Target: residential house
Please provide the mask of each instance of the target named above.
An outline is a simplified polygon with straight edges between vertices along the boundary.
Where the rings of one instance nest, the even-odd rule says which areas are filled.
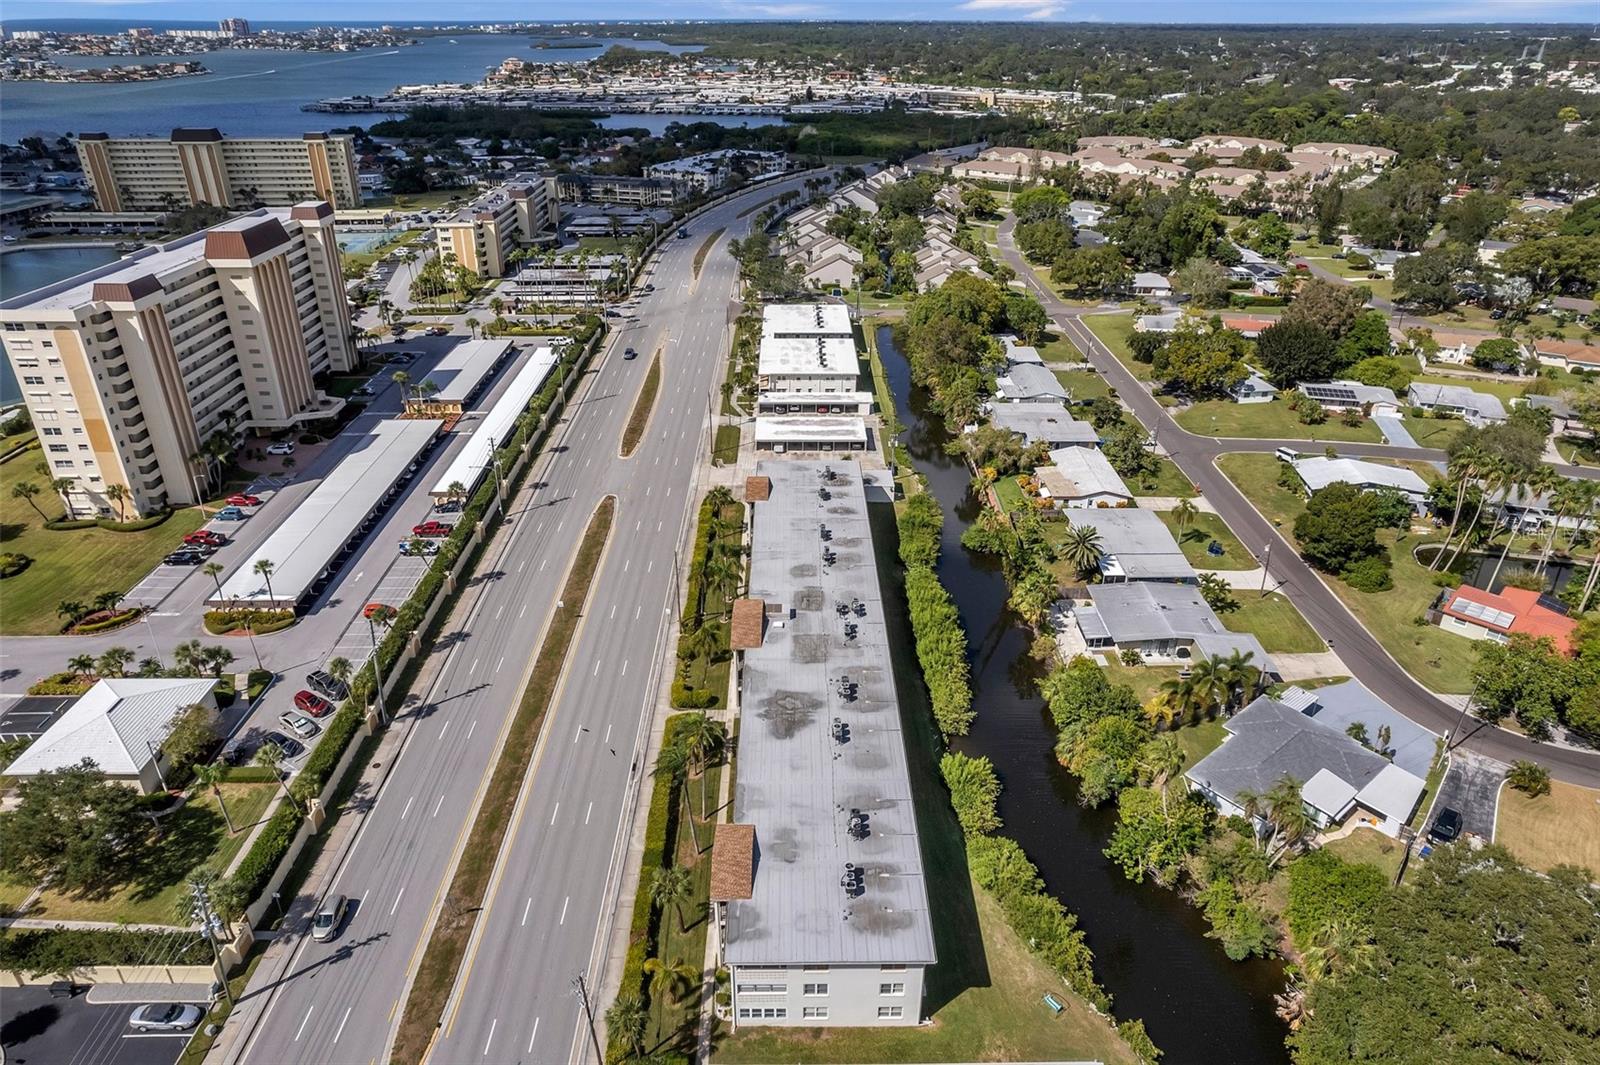
[[[1092,650],[1136,651],[1148,662],[1159,664],[1186,664],[1202,658],[1227,657],[1237,651],[1251,655],[1250,663],[1274,675],[1277,667],[1254,634],[1230,632],[1207,603],[1196,585],[1151,581],[1131,581],[1118,583],[1090,585],[1086,590],[1090,603],[1076,603],[1070,612],[1087,647]],[[1095,515],[1107,512],[1085,511]]]
[[[1034,476],[1040,486],[1040,495],[1058,509],[1100,508],[1130,506],[1133,501],[1133,495],[1100,450],[1092,447],[1068,447],[1051,451],[1051,465],[1036,468]]]
[[[1579,342],[1541,338],[1533,341],[1533,353],[1543,363],[1575,371],[1584,371],[1600,373],[1600,346]]]
[[[1426,778],[1438,751],[1438,735],[1413,722],[1381,699],[1357,680],[1349,679],[1310,690],[1291,685],[1282,690],[1277,701],[1342,734],[1356,726],[1366,735],[1369,746],[1401,768],[1420,778]]]
[[[1089,422],[1074,419],[1060,401],[1040,402],[994,403],[988,412],[989,423],[994,427],[1019,434],[1027,447],[1042,443],[1049,449],[1072,447],[1096,447],[1099,442],[1098,433]]]
[[[1189,143],[1189,148],[1193,151],[1217,157],[1225,154],[1237,154],[1253,148],[1270,152],[1282,152],[1287,148],[1284,143],[1276,140],[1235,135],[1213,134],[1194,138]]]
[[[1276,397],[1278,389],[1272,383],[1255,372],[1251,372],[1245,379],[1231,389],[1231,393],[1235,401],[1242,404],[1264,403],[1273,401]]]
[[[995,398],[1002,403],[1053,401],[1063,403],[1070,399],[1070,394],[1053,373],[1041,364],[1023,362],[1009,365],[1005,371],[996,378]]]
[[[1392,149],[1376,146],[1327,142],[1305,142],[1292,147],[1292,153],[1296,155],[1319,155],[1357,166],[1366,166],[1379,171],[1395,159],[1398,153]]]
[[[108,779],[134,787],[146,794],[167,789],[166,774],[171,770],[162,748],[178,719],[190,706],[199,705],[215,710],[212,693],[218,681],[207,678],[107,678],[98,681],[6,768],[7,777],[28,778],[91,760]]]
[[[1003,334],[998,337],[1002,345],[1008,364],[1035,364],[1042,365],[1044,360],[1036,347],[1021,344],[1016,337],[1009,334]]]
[[[1153,315],[1141,315],[1135,320],[1134,329],[1138,332],[1173,332],[1181,320],[1183,315],[1182,311],[1175,310]]]
[[[1506,586],[1497,594],[1465,584],[1443,592],[1430,617],[1441,628],[1475,640],[1491,640],[1505,644],[1512,634],[1522,633],[1537,638],[1549,638],[1563,654],[1575,654],[1574,631],[1578,622],[1564,613],[1564,607],[1532,590]]]
[[[1172,286],[1168,279],[1159,274],[1151,272],[1139,272],[1134,275],[1131,285],[1131,293],[1136,297],[1143,297],[1161,300],[1169,299],[1172,295]]]
[[[1219,747],[1184,773],[1187,784],[1228,816],[1245,816],[1248,795],[1263,795],[1287,778],[1299,785],[1303,804],[1318,830],[1342,824],[1352,817],[1395,838],[1414,813],[1425,787],[1425,779],[1403,768],[1343,733],[1265,694],[1223,723],[1228,734]]]
[[[1477,392],[1465,387],[1417,382],[1410,385],[1407,395],[1409,405],[1430,411],[1458,415],[1471,425],[1479,426],[1506,421],[1507,415],[1500,399],[1492,394]]]
[[[1199,576],[1188,562],[1172,533],[1156,511],[1131,507],[1076,509],[1070,517],[1070,525],[1094,528],[1100,535],[1102,553],[1098,566],[1103,584],[1149,581],[1169,583],[1196,584]],[[1058,452],[1051,452],[1052,461],[1056,459]],[[1067,451],[1090,449],[1063,449]]]
[[[1482,240],[1477,246],[1476,255],[1478,262],[1484,265],[1493,265],[1498,259],[1501,253],[1516,246],[1514,242],[1490,240]]]
[[[1394,392],[1386,387],[1365,385],[1359,382],[1347,380],[1335,380],[1328,382],[1301,382],[1297,387],[1300,392],[1326,408],[1337,411],[1356,409],[1375,415],[1392,415],[1400,413],[1400,401]]]
[[[1224,314],[1220,316],[1221,321],[1224,328],[1234,330],[1249,339],[1256,339],[1264,329],[1270,328],[1279,322],[1276,318]]]
[[[1566,436],[1593,438],[1595,434],[1594,428],[1584,421],[1575,408],[1558,396],[1528,395],[1512,401],[1513,405],[1524,404],[1537,409],[1550,410],[1552,418],[1552,435],[1557,437]]]
[[[1290,463],[1304,485],[1308,495],[1339,482],[1348,483],[1365,491],[1393,489],[1404,495],[1419,514],[1425,510],[1429,486],[1418,474],[1409,468],[1392,466],[1359,459],[1309,456],[1296,459]]]
[[[1092,149],[1108,151],[1137,156],[1162,147],[1159,140],[1138,136],[1107,135],[1105,136],[1085,136],[1078,139],[1076,146],[1078,150]]]

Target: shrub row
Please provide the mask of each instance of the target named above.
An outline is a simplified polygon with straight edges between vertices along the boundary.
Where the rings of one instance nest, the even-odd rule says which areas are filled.
[[[96,527],[115,532],[141,532],[164,523],[173,514],[169,509],[146,518],[127,522],[120,522],[106,518],[65,519],[46,522],[44,528],[53,531],[68,531],[92,528]]]
[[[67,975],[77,970],[93,966],[136,965],[161,957],[174,965],[204,965],[212,963],[211,951],[204,940],[190,932],[163,932],[122,929],[71,929],[58,926],[50,929],[11,929],[0,932],[0,971],[23,973],[35,978],[47,975]]]
[[[917,656],[927,685],[937,726],[945,737],[967,734],[975,714],[971,707],[972,698],[966,654],[967,642],[956,607],[934,571],[926,565],[913,565],[905,571],[905,586]]]
[[[96,621],[80,623],[72,627],[71,631],[75,634],[84,635],[116,629],[131,623],[140,617],[140,611],[135,609],[122,611],[100,620]]]
[[[240,609],[208,610],[204,616],[204,624],[208,632],[218,636],[247,627],[256,635],[263,635],[282,630],[295,624],[297,618],[292,612],[268,610]]]
[[[431,603],[443,590],[445,577],[466,545],[474,527],[485,517],[496,487],[492,476],[474,493],[453,533],[442,545],[431,566],[407,601],[399,608],[387,634],[376,650],[386,671],[392,669],[413,632],[417,632]],[[376,686],[373,663],[369,662],[351,684],[351,694],[325,726],[325,734],[298,775],[294,790],[303,799],[320,794],[364,718],[363,709]],[[230,879],[231,895],[247,903],[257,899],[286,853],[297,831],[301,814],[294,804],[282,803],[260,833]],[[516,431],[498,456],[508,469],[525,442],[529,441],[572,370],[583,363],[604,326],[597,318],[590,320],[518,422]],[[434,618],[434,627],[444,624],[449,610],[443,607]],[[403,686],[404,677],[390,680],[395,687]],[[508,492],[514,492],[521,481],[508,484]],[[409,668],[419,667],[420,659]]]
[[[30,686],[26,694],[40,696],[66,696],[84,694],[92,685],[93,681],[85,681],[77,674],[67,671],[63,671],[44,678]]]
[[[681,615],[681,625],[685,631],[691,631],[700,624],[703,608],[703,567],[710,550],[711,520],[714,514],[714,503],[709,494],[701,503],[697,513],[695,538],[693,544],[689,569],[685,582],[685,605]]]

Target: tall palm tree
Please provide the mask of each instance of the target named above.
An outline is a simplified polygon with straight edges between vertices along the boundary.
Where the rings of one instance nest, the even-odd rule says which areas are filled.
[[[607,1032],[624,1044],[629,1059],[638,1059],[643,1055],[645,1031],[648,1020],[648,1014],[641,999],[635,994],[625,994],[618,997],[611,1007],[605,1011],[604,1018]]]
[[[1253,652],[1236,649],[1217,663],[1217,667],[1229,687],[1228,705],[1232,706],[1232,697],[1235,689],[1242,695],[1248,691],[1252,699],[1263,672],[1251,663]]]
[[[104,492],[105,497],[116,505],[119,523],[125,522],[125,504],[129,497],[129,491],[125,485],[118,483],[114,483],[107,486]]]
[[[1536,497],[1548,496],[1565,480],[1549,466],[1542,463],[1532,470],[1520,474],[1515,489],[1521,493],[1519,497],[1524,506],[1516,521],[1508,531],[1507,538],[1490,578],[1490,588],[1497,579],[1512,546],[1521,528],[1529,507]]]
[[[407,371],[401,370],[397,370],[391,374],[391,380],[400,387],[403,403],[409,400],[411,376]]]
[[[1468,489],[1474,481],[1477,471],[1484,461],[1484,453],[1476,447],[1468,446],[1463,448],[1452,458],[1447,473],[1456,483],[1456,498],[1451,521],[1445,540],[1429,566],[1430,571],[1437,569],[1442,565],[1446,550],[1454,537],[1460,517],[1465,507]]]
[[[1301,783],[1286,775],[1264,795],[1264,814],[1270,829],[1267,850],[1268,866],[1273,866],[1311,831],[1313,824],[1302,797]]]
[[[205,647],[201,653],[201,659],[206,669],[210,671],[214,678],[220,679],[222,671],[236,659],[232,651],[224,647],[214,645]]]
[[[118,646],[114,646],[106,649],[98,658],[95,668],[97,673],[103,677],[124,677],[127,666],[135,660],[135,654],[129,648]]]
[[[1185,759],[1185,753],[1175,737],[1169,733],[1158,736],[1146,744],[1140,752],[1140,770],[1150,778],[1152,786],[1160,792],[1164,818],[1167,814],[1169,784],[1181,772]]]
[[[39,495],[41,490],[38,485],[31,481],[20,481],[11,488],[11,497],[25,501],[39,516],[42,521],[46,522],[50,520],[34,500]]]
[[[281,770],[285,757],[283,749],[273,742],[269,740],[257,750],[253,760],[255,764],[268,769],[279,784],[285,798],[299,810],[305,812],[293,795]]]
[[[1094,571],[1098,566],[1104,551],[1099,531],[1094,527],[1086,525],[1075,525],[1068,529],[1059,550],[1060,557],[1073,566],[1080,576]]]
[[[1197,659],[1191,666],[1189,680],[1195,693],[1195,704],[1201,715],[1208,717],[1229,704],[1232,692],[1231,678],[1218,657]]]
[[[348,686],[353,674],[353,665],[348,658],[341,656],[336,656],[327,663],[327,671],[337,682]]]
[[[1202,699],[1192,677],[1174,677],[1162,682],[1160,689],[1160,698],[1172,708],[1174,717],[1179,722],[1187,721],[1190,716],[1201,716]]]
[[[670,906],[676,910],[680,935],[688,931],[683,905],[693,896],[693,884],[691,874],[682,866],[674,865],[656,869],[653,873],[648,887],[652,904],[663,912]]]
[[[647,958],[643,965],[643,971],[652,978],[652,988],[657,981],[665,985],[669,996],[675,1001],[680,1001],[688,995],[703,976],[703,972],[699,967],[679,959],[670,962],[658,957]]]
[[[69,476],[53,477],[50,482],[51,487],[61,499],[65,508],[70,511],[69,493],[76,487],[77,478]]]
[[[193,639],[176,644],[173,650],[174,666],[185,675],[199,675],[204,665],[204,651],[198,639]]]
[[[214,561],[208,561],[202,567],[202,572],[213,579],[217,592],[220,601],[222,594],[222,587],[220,583],[220,574],[226,569],[222,564]]]
[[[685,811],[689,813],[687,820],[697,853],[701,850],[698,839],[697,823],[690,810],[686,791],[683,786],[688,774],[692,759],[687,749],[681,743],[675,743],[662,748],[658,754],[653,774],[657,776],[665,776],[671,781],[671,785],[682,795]]]
[[[214,762],[195,765],[192,770],[195,782],[198,787],[209,789],[218,802],[230,835],[234,834],[237,830],[233,824],[222,793],[219,786],[226,774],[224,767]]]
[[[1493,496],[1503,490],[1515,473],[1507,464],[1495,456],[1488,456],[1478,467],[1480,497],[1471,519],[1444,568],[1447,570],[1454,566],[1462,550],[1470,541],[1485,508]]]
[[[80,654],[72,657],[68,660],[67,665],[70,672],[79,677],[86,677],[93,676],[96,665],[95,659],[92,655]]]
[[[1190,499],[1183,499],[1172,511],[1173,520],[1178,527],[1181,533],[1185,531],[1197,520],[1199,513],[1198,509]]]
[[[256,561],[253,567],[253,572],[262,577],[266,584],[269,600],[275,601],[275,595],[273,591],[270,578],[275,569],[275,565],[271,560],[263,558]]]
[[[1577,518],[1575,525],[1581,528],[1585,516],[1593,509],[1596,500],[1600,498],[1600,482],[1562,478],[1554,491],[1551,502],[1553,513],[1551,525],[1541,550],[1535,573],[1542,573],[1553,553],[1555,536],[1560,532],[1561,521],[1570,516]]]
[[[700,816],[703,820],[707,815],[706,782],[711,761],[722,747],[725,736],[725,730],[721,723],[712,719],[702,711],[690,716],[687,722],[680,726],[678,738],[690,755],[692,772],[700,778]]]

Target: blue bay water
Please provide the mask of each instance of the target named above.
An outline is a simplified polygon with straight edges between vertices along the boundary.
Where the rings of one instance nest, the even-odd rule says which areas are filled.
[[[8,299],[119,258],[117,251],[109,247],[47,247],[9,249],[0,255],[0,299]],[[0,405],[18,402],[21,398],[19,387],[8,359],[0,360]]]

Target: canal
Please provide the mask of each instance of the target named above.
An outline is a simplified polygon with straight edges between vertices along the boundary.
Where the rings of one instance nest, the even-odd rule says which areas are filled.
[[[1028,633],[1005,608],[1008,592],[997,559],[964,549],[959,537],[979,513],[980,503],[969,490],[969,472],[960,459],[944,452],[950,436],[938,414],[928,409],[924,389],[912,387],[908,365],[885,326],[876,335],[905,443],[945,514],[939,575],[958,606],[968,634],[976,722],[970,735],[954,745],[966,754],[990,758],[1005,785],[999,806],[1005,833],[1023,846],[1053,893],[1077,916],[1094,953],[1096,974],[1111,995],[1119,1019],[1142,1018],[1153,1041],[1164,1050],[1163,1065],[1286,1063],[1285,1028],[1275,1015],[1272,995],[1284,986],[1282,967],[1276,960],[1229,961],[1216,941],[1206,938],[1207,925],[1199,911],[1168,889],[1130,882],[1102,853],[1115,824],[1114,805],[1088,810],[1076,801],[1076,780],[1053,759],[1054,729],[1035,685],[1040,670],[1028,655]]]

